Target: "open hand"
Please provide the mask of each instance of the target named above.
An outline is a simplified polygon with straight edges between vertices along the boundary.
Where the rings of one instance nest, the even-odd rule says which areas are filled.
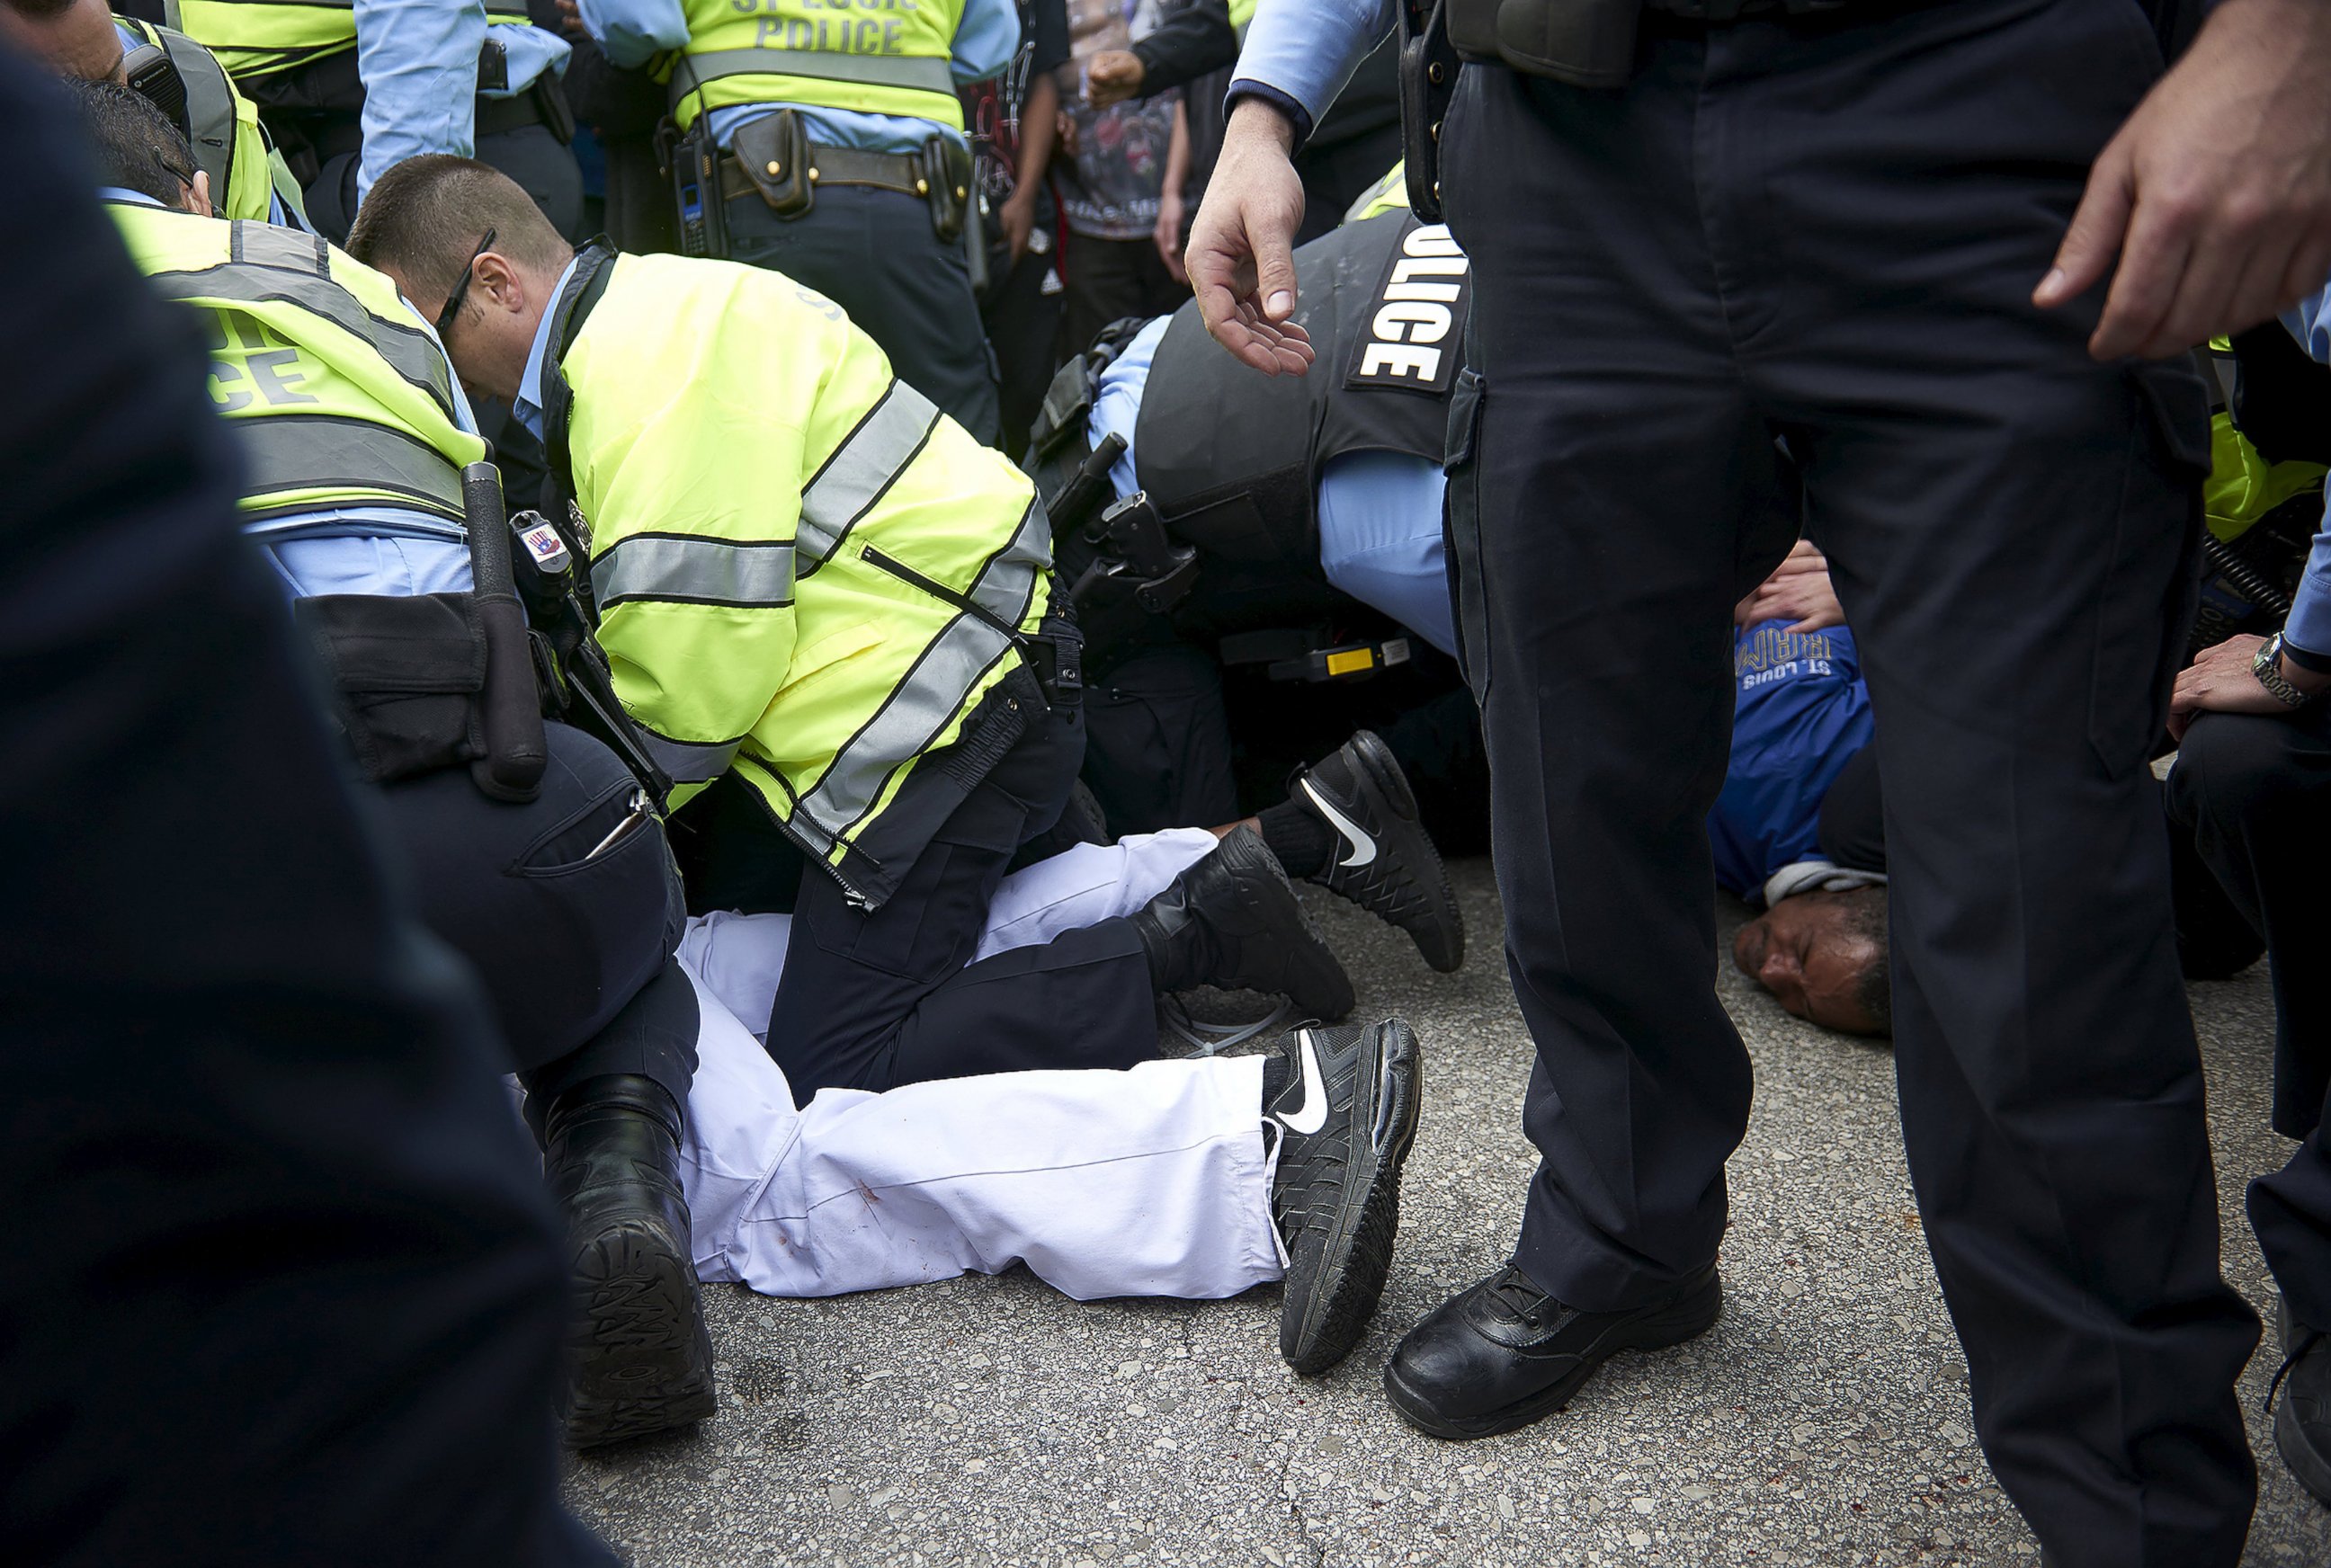
[[[1188,276],[1210,334],[1241,360],[1266,375],[1304,374],[1315,357],[1306,332],[1289,320],[1298,301],[1291,243],[1303,213],[1303,190],[1289,158],[1294,131],[1284,115],[1269,104],[1249,98],[1234,107],[1219,158],[1191,233],[1185,259]]]
[[[2190,46],[2098,156],[2055,262],[2032,296],[2041,309],[2065,306],[2113,271],[2111,288],[2088,347],[2098,360],[2174,356],[2213,336],[2255,326],[2325,285],[2331,262],[2331,8],[2314,0],[2224,0]]]

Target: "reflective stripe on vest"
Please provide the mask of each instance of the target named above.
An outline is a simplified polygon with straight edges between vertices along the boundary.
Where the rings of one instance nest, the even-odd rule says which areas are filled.
[[[681,52],[664,68],[672,118],[684,128],[703,110],[747,105],[788,105],[922,119],[960,133],[966,122],[950,62],[966,0],[915,0],[914,5],[854,10],[833,0],[680,0],[689,36]]]
[[[671,108],[677,113],[685,100],[713,81],[740,76],[784,76],[936,93],[954,98],[954,82],[949,61],[923,56],[855,55],[756,47],[717,51],[684,56],[684,63],[674,68],[669,88]]]
[[[240,78],[273,75],[355,49],[356,40],[355,0],[171,0],[166,10],[166,22],[207,46],[231,75]]]
[[[1052,528],[1041,499],[1032,498],[1012,540],[985,565],[968,596],[1004,625],[1016,627],[1027,615],[1040,572],[1031,563],[1048,557]]]
[[[353,50],[357,43],[354,0],[165,0],[165,22],[206,46],[228,72],[235,77],[259,77],[289,71]],[[488,25],[530,26],[530,17],[523,11],[502,11],[488,6]]]
[[[164,52],[184,85],[190,140],[197,166],[210,176],[214,211],[226,217],[266,217],[264,200],[257,213],[232,209],[233,176],[236,159],[237,114],[233,90],[222,66],[209,52],[186,34],[134,18],[116,18],[118,24]]]
[[[737,758],[742,739],[716,743],[695,744],[674,741],[634,722],[634,727],[648,751],[676,785],[708,783],[724,774]]]
[[[929,644],[907,678],[832,762],[816,785],[800,798],[797,808],[837,841],[858,826],[871,812],[892,770],[925,752],[959,712],[966,694],[1013,650],[1004,633],[977,617],[965,613],[955,620]]]
[[[642,534],[626,537],[592,563],[591,578],[596,604],[602,612],[620,602],[646,600],[748,608],[780,608],[793,603],[794,547],[789,543],[737,543],[703,537]]]
[[[464,516],[459,471],[446,458],[426,444],[385,424],[330,416],[275,414],[231,422],[247,468],[245,521],[257,523],[273,516],[315,508],[317,492],[383,491],[406,496],[418,507],[459,520]]]
[[[941,416],[937,406],[919,393],[894,377],[884,394],[803,489],[797,540],[813,569],[831,556],[850,530],[921,452]]]
[[[285,228],[235,223],[229,261],[218,266],[189,271],[158,271],[149,276],[165,297],[232,305],[280,301],[293,304],[368,342],[404,380],[431,396],[449,419],[458,417],[445,357],[420,327],[373,316],[350,294],[329,282],[328,245],[320,238]]]

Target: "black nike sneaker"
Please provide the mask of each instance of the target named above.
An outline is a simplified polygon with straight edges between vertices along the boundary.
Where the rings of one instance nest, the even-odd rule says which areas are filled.
[[[1282,1356],[1298,1373],[1316,1376],[1338,1364],[1357,1343],[1383,1293],[1397,1230],[1401,1171],[1417,1130],[1421,1102],[1421,1046],[1409,1024],[1395,1017],[1375,1024],[1299,1029],[1280,1046],[1291,1071],[1286,1086],[1264,1107],[1266,1126],[1280,1137],[1271,1194],[1273,1219],[1287,1255],[1280,1341]]]
[[[1464,926],[1438,851],[1422,824],[1413,794],[1391,750],[1372,731],[1362,729],[1333,755],[1297,774],[1290,786],[1289,799],[1308,808],[1338,840],[1325,870],[1308,879],[1407,932],[1432,969],[1447,974],[1461,966],[1464,951]]]

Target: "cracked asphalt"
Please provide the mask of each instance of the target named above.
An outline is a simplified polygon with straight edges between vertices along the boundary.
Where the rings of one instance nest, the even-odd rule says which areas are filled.
[[[1424,1126],[1409,1169],[1398,1257],[1378,1319],[1351,1360],[1321,1380],[1297,1380],[1276,1357],[1277,1289],[1216,1303],[1067,1301],[1023,1271],[852,1297],[791,1302],[708,1287],[722,1409],[698,1431],[577,1459],[568,1486],[576,1509],[641,1568],[883,1565],[1434,1564],[1943,1565],[2038,1563],[2037,1546],[1985,1469],[1970,1431],[1965,1366],[1943,1309],[1907,1182],[1888,1050],[1800,1024],[1727,966],[1719,983],[1758,1072],[1754,1122],[1734,1164],[1725,1316],[1711,1334],[1673,1352],[1614,1361],[1565,1412],[1523,1431],[1469,1445],[1439,1444],[1401,1425],[1381,1396],[1380,1369],[1400,1333],[1444,1297],[1503,1262],[1532,1164],[1518,1116],[1530,1055],[1498,953],[1495,897],[1485,861],[1451,866],[1470,925],[1471,957],[1457,975],[1432,974],[1400,935],[1322,896],[1309,898],[1358,983],[1363,1012],[1406,1015],[1426,1042]],[[2242,1184],[2288,1155],[2266,1125],[2273,1012],[2263,969],[2192,991],[2208,1065],[2229,1278],[2270,1317],[2272,1287],[2241,1214]],[[2331,1563],[2331,1518],[2282,1469],[2258,1407],[2276,1363],[2270,1345],[2253,1360],[2241,1385],[2262,1485],[2246,1563],[2313,1568]],[[1746,911],[1726,899],[1718,911],[1727,935]]]

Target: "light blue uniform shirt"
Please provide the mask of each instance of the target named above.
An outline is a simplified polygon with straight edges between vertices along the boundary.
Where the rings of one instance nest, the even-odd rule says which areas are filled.
[[[1228,95],[1232,101],[1242,96],[1261,96],[1288,111],[1295,122],[1299,147],[1334,101],[1361,62],[1391,32],[1397,16],[1391,0],[1272,0],[1258,8],[1248,30]]]
[[[1406,453],[1377,451],[1348,453],[1331,459],[1322,470],[1318,499],[1321,565],[1327,579],[1339,590],[1390,616],[1452,656],[1456,642],[1447,584],[1441,519],[1444,477],[1438,463]],[[1149,322],[1102,373],[1088,420],[1088,439],[1095,447],[1112,433],[1127,443],[1109,476],[1119,499],[1138,489],[1134,439],[1143,394],[1157,347],[1173,318],[1164,316]]]
[[[2285,629],[2286,641],[2309,654],[2331,659],[2331,512],[2326,517],[2314,541]],[[2318,362],[2331,364],[2331,286],[2305,300],[2283,316],[2282,322],[2307,354]]]
[[[484,0],[354,0],[358,71],[366,87],[357,189],[359,204],[379,176],[400,161],[429,152],[474,157],[478,60],[488,33]],[[548,32],[529,26],[496,25],[490,31],[505,51],[509,86],[484,96],[509,98],[530,89],[546,71],[563,73],[572,46]]]
[[[614,64],[636,68],[657,52],[680,50],[688,41],[689,30],[680,0],[579,0],[585,26]],[[795,105],[810,138],[821,144],[880,153],[912,153],[937,134],[963,143],[961,131],[922,119]],[[954,36],[950,64],[955,81],[964,86],[996,76],[1009,64],[1020,43],[1020,27],[1015,0],[966,0]],[[718,144],[727,147],[737,126],[786,105],[736,105],[712,111],[711,127]]]
[[[553,288],[533,338],[519,390],[512,403],[512,414],[538,442],[544,440],[544,398],[543,379],[556,302],[563,296],[580,260],[579,254],[566,264]]]

